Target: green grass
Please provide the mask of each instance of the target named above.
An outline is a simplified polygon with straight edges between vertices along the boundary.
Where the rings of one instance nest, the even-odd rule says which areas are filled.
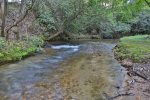
[[[150,58],[150,39],[146,37],[148,37],[148,35],[136,35],[138,36],[133,36],[125,37],[121,38],[119,43],[117,47],[116,49],[115,47],[115,50],[116,58],[120,60],[126,59],[128,58],[134,61],[135,62],[139,62],[145,59],[146,59]]]
[[[0,38],[0,64],[3,64],[9,62],[20,60],[25,57],[32,54],[33,53],[37,51],[40,47],[41,46],[42,46],[44,42],[43,41],[40,37],[35,36],[31,36],[28,40],[20,41],[13,40],[9,41],[4,40],[6,39]]]

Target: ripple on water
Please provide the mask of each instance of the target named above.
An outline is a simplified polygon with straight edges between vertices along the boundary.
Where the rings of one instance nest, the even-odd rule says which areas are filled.
[[[8,100],[21,100],[23,96],[23,98],[37,100],[61,100],[67,98],[76,100],[80,99],[81,100],[95,100],[95,96],[100,96],[99,98],[101,98],[100,94],[105,87],[112,84],[114,82],[112,77],[116,77],[115,75],[113,76],[112,73],[115,73],[120,66],[115,62],[111,52],[114,44],[110,44],[97,42],[90,42],[77,45],[49,45],[57,53],[53,55],[49,53],[45,53],[42,55],[29,58],[14,64],[9,64],[2,67],[4,68],[0,68],[0,96],[5,97],[6,94],[10,99]]]

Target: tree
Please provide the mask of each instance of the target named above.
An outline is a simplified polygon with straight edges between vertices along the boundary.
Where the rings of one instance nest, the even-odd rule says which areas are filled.
[[[8,1],[7,0],[3,0],[1,3],[1,18],[2,22],[1,29],[1,36],[4,37],[5,37],[5,24],[7,13],[7,3]]]
[[[35,3],[35,0],[30,0],[32,1],[28,1],[28,5],[29,4],[26,10],[25,8],[25,11],[22,11],[18,19],[14,21],[14,23],[6,29],[6,40],[10,39],[9,38],[9,33],[12,28],[17,27],[18,27],[18,24],[22,22],[26,17],[26,16],[30,13],[28,12],[32,10]],[[19,38],[19,33],[20,32],[16,33],[17,37],[18,40]]]
[[[25,0],[21,0],[20,9],[20,13],[23,13],[25,9]]]
[[[84,34],[89,33],[93,33],[99,35],[103,35],[111,37],[115,34],[121,33],[125,34],[130,32],[130,24],[131,20],[135,18],[141,11],[147,7],[147,3],[143,0],[129,0],[131,1],[125,0],[43,0],[44,3],[41,11],[39,11],[38,15],[38,19],[41,25],[45,27],[46,31],[45,33],[51,33],[51,35],[46,35],[51,39],[59,35],[63,33],[80,33]]]
[[[54,34],[48,38],[51,39],[63,33],[66,33],[67,32],[67,28],[69,25],[69,24],[73,22],[77,17],[82,15],[84,10],[84,3],[86,3],[82,0],[45,0],[42,2],[46,2],[45,3],[43,7],[44,8],[39,17],[39,19],[42,25],[43,25],[48,28],[46,29],[48,30],[52,30],[56,33]],[[51,25],[51,29],[50,27]]]
[[[139,14],[132,22],[131,26],[131,30],[132,32],[138,34],[136,33],[142,34],[146,34],[150,33],[150,12],[149,14],[150,10],[145,10]]]

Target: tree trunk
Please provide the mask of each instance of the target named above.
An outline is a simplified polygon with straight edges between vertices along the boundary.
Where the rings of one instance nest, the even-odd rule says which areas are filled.
[[[64,32],[62,31],[60,31],[48,38],[48,40],[50,40],[58,36]]]
[[[2,5],[1,3],[2,15],[2,19],[1,32],[1,36],[4,37],[5,37],[5,24],[7,12],[7,0],[3,0]]]
[[[19,40],[20,40],[22,36],[21,35],[20,33],[22,33],[22,29],[24,29],[23,25],[23,21],[19,24],[18,29],[18,33],[14,34],[16,35],[16,39]],[[21,0],[20,9],[20,16],[24,14],[25,10],[25,0]]]
[[[22,13],[23,14],[25,10],[25,0],[21,0],[20,9],[20,13]]]
[[[9,32],[12,28],[17,27],[18,27],[18,23],[19,24],[25,19],[28,14],[31,9],[32,11],[33,5],[34,7],[35,0],[32,0],[31,6],[27,7],[29,8],[25,10],[24,13],[20,15],[19,19],[15,21],[13,25],[7,28],[6,33],[6,40],[10,39],[9,38]],[[17,35],[16,37],[18,37]],[[19,36],[19,33],[18,34]]]
[[[16,39],[19,40],[20,40],[20,35],[18,31],[16,34]]]

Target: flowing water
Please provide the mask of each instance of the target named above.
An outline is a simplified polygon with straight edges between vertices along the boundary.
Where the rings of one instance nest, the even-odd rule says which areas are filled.
[[[0,100],[102,100],[106,97],[102,94],[106,93],[111,96],[117,93],[116,87],[120,86],[123,79],[122,69],[119,63],[114,59],[113,55],[112,50],[115,45],[115,43],[111,41],[91,42],[93,41],[81,41],[83,42],[63,43],[51,43],[45,46],[45,52],[32,57],[27,58],[19,62],[11,64],[7,64],[0,67]]]

